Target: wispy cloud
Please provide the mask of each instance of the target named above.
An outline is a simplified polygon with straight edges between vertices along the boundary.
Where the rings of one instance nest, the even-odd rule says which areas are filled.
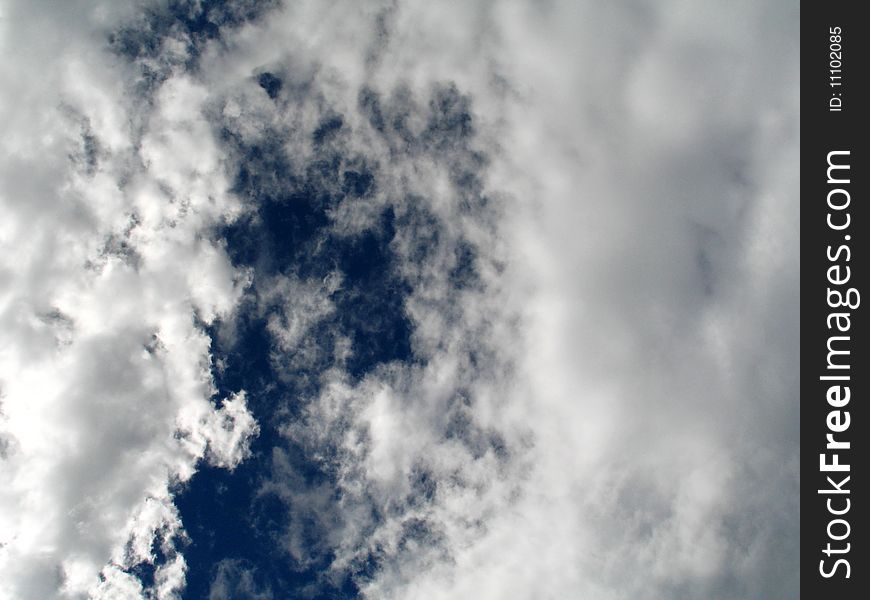
[[[15,85],[0,95],[0,113],[9,124],[0,162],[2,321],[5,333],[0,352],[4,472],[0,572],[9,597],[174,597],[183,589],[215,598],[298,595],[379,598],[792,598],[797,594],[798,340],[798,7],[787,2],[673,2],[282,3],[173,3],[126,7],[86,3],[64,14],[11,3],[2,13],[3,77]],[[192,477],[208,462],[201,483],[224,513],[241,515],[230,545],[219,544],[221,520],[197,509]]]

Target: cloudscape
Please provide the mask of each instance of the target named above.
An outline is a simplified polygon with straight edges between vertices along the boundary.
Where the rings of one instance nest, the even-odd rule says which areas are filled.
[[[785,600],[798,597],[799,3],[782,0],[503,0],[432,2],[421,0],[72,0],[61,2],[6,0],[0,3],[0,491],[0,599],[104,599],[628,600],[685,599]]]

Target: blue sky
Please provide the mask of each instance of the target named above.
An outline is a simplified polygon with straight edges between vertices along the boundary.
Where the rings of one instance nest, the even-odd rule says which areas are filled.
[[[0,113],[6,134],[0,144],[0,281],[0,471],[0,598],[313,599],[793,599],[798,591],[798,3],[789,2],[486,2],[77,1],[59,4],[8,1],[0,4]]]

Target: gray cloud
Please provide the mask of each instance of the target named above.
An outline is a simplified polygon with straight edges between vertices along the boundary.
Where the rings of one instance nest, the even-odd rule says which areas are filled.
[[[245,297],[269,325],[273,362],[286,377],[308,369],[312,392],[282,424],[283,443],[301,450],[333,479],[311,486],[280,444],[258,494],[278,496],[289,509],[279,544],[297,566],[332,556],[327,581],[353,574],[366,598],[794,598],[798,588],[798,76],[798,6],[787,2],[673,2],[286,3],[260,21],[223,28],[220,40],[177,45],[178,31],[128,73],[92,41],[102,25],[78,22],[77,45],[38,79],[17,58],[2,65],[36,101],[25,125],[13,128],[5,143],[0,195],[11,217],[0,231],[12,257],[0,266],[8,292],[0,320],[12,335],[3,359],[4,464],[21,483],[2,496],[6,515],[28,497],[56,516],[45,530],[29,529],[29,511],[1,529],[30,536],[4,539],[0,557],[19,597],[49,597],[60,584],[70,593],[139,595],[138,581],[104,564],[144,559],[150,544],[125,559],[115,551],[128,541],[182,535],[166,485],[171,477],[187,479],[202,456],[229,468],[239,463],[256,428],[241,396],[212,407],[208,340],[192,321],[225,319],[222,334],[232,338],[232,316]],[[391,361],[355,378],[347,365],[362,349],[331,320],[351,283],[336,269],[325,279],[294,272],[262,277],[236,269],[209,233],[218,224],[251,217],[256,194],[279,195],[294,186],[295,176],[343,199],[328,209],[323,241],[377,230],[381,212],[392,209],[396,231],[388,246],[397,277],[408,287],[401,309],[410,324],[413,362]],[[250,565],[226,561],[216,571],[211,597],[271,597],[271,590],[255,586]],[[29,443],[28,432],[39,426],[75,450],[69,457]],[[128,96],[146,68],[158,73],[146,108]],[[184,582],[183,555],[163,566],[166,598]],[[229,190],[233,167],[247,165],[253,190]],[[22,123],[21,105],[2,98],[3,119]],[[343,179],[311,170],[336,155]],[[84,540],[82,522],[109,533]],[[259,164],[243,154],[254,145],[265,149]],[[326,352],[316,336],[339,340]],[[102,8],[91,19],[120,19]],[[147,415],[135,413],[143,401],[156,408]],[[233,414],[237,431],[220,427]],[[105,72],[122,73],[125,89]]]
[[[190,478],[200,460],[231,469],[244,458],[249,438],[257,432],[243,394],[213,401],[209,341],[193,317],[207,323],[231,312],[245,284],[244,274],[235,273],[222,248],[202,240],[203,229],[237,211],[220,172],[220,159],[199,116],[197,85],[183,77],[165,85],[145,109],[125,94],[126,71],[105,52],[103,32],[129,13],[113,4],[70,4],[48,11],[31,4],[9,4],[2,10],[4,82],[0,112],[7,132],[0,149],[0,198],[4,213],[0,269],[5,280],[0,318],[4,332],[0,357],[4,450],[0,499],[0,595],[5,598],[141,597],[141,584],[129,571],[138,564],[154,563],[154,597],[173,598],[184,585],[185,562],[173,545],[183,534],[170,487]],[[160,561],[153,551],[162,546]]]

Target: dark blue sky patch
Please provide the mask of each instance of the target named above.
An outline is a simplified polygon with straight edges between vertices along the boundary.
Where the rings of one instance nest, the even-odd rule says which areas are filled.
[[[176,497],[176,504],[181,512],[185,528],[193,541],[184,554],[190,563],[197,563],[202,555],[221,556],[230,556],[237,552],[250,552],[247,542],[250,534],[259,535],[257,531],[250,527],[250,512],[240,509],[250,507],[250,490],[257,488],[256,474],[245,468],[240,468],[229,476],[223,469],[202,464],[196,475],[187,486],[184,493]]]
[[[358,198],[367,196],[373,191],[375,180],[373,174],[369,171],[364,169],[362,170],[348,170],[343,173],[343,177],[342,192],[347,195]]]
[[[327,470],[311,468],[312,460],[304,448],[290,444],[289,449],[275,448],[273,458],[273,471],[261,497],[285,506],[286,518],[273,530],[280,533],[280,544],[292,559],[287,564],[301,572],[317,567],[324,571],[333,558],[334,532],[341,527],[344,518],[340,510],[340,492]]]
[[[255,214],[226,227],[222,233],[230,256],[237,266],[254,267],[254,279],[284,274],[321,280],[331,272],[338,271],[344,276],[342,287],[331,297],[336,305],[336,312],[319,326],[322,335],[317,343],[331,346],[335,341],[335,332],[347,336],[353,343],[353,352],[346,366],[353,377],[359,377],[380,363],[411,358],[411,325],[404,312],[404,302],[411,289],[397,274],[390,244],[395,234],[393,211],[385,210],[378,226],[355,236],[337,236],[328,228],[331,223],[327,213],[332,204],[329,199],[319,198],[307,193],[300,193],[281,201],[264,199]],[[332,353],[332,348],[326,347],[321,354],[329,357]]]
[[[390,245],[395,235],[395,215],[388,207],[374,227],[355,235],[337,235],[332,229],[331,211],[349,194],[357,198],[368,195],[376,184],[375,172],[362,157],[343,155],[335,142],[344,128],[344,118],[333,114],[319,123],[311,136],[322,145],[321,150],[303,166],[294,168],[287,159],[278,132],[267,135],[256,146],[246,146],[237,135],[225,129],[222,139],[239,162],[233,190],[251,204],[250,214],[217,233],[226,240],[229,255],[237,266],[254,267],[255,282],[277,274],[292,275],[301,279],[321,280],[334,270],[341,273],[344,282],[332,298],[336,305],[335,315],[321,325],[323,356],[330,356],[337,333],[352,340],[352,354],[346,366],[353,377],[359,377],[379,364],[394,360],[407,360],[411,357],[410,324],[404,313],[404,301],[411,290],[397,274]],[[352,165],[352,170],[343,170],[344,165]]]
[[[342,117],[338,115],[334,115],[323,120],[313,133],[312,138],[315,143],[319,144],[329,140],[342,129],[344,123]]]
[[[266,320],[258,314],[253,299],[248,298],[241,306],[236,318],[231,324],[217,323],[206,330],[212,338],[211,352],[214,363],[224,365],[221,369],[213,368],[213,375],[217,390],[217,397],[224,398],[245,388],[250,394],[247,400],[249,407],[256,413],[268,413],[274,408],[272,394],[282,392],[275,389],[270,354],[272,344],[270,335],[266,328]],[[225,334],[221,329],[225,327],[232,328]],[[262,439],[264,435],[260,435],[255,442]]]
[[[319,241],[330,224],[330,220],[324,210],[325,206],[313,195],[301,193],[279,201],[267,201],[260,208],[258,215],[262,224],[265,257],[270,260],[270,264],[262,266],[273,272],[290,272],[298,270],[300,266],[308,267],[302,270],[318,275],[327,273],[328,264],[300,264],[308,262],[312,242]]]
[[[346,365],[352,377],[360,377],[379,364],[395,360],[408,361],[412,359],[411,336],[411,324],[405,314],[404,303],[411,291],[409,285],[396,274],[390,244],[395,234],[395,218],[392,209],[387,209],[382,216],[380,228],[363,233],[360,237],[337,240],[335,258],[345,276],[345,284],[335,295],[337,319],[341,330],[348,332],[353,344],[353,354]]]
[[[253,286],[232,322],[211,326],[214,362],[225,366],[214,374],[220,397],[242,389],[247,390],[249,407],[260,425],[260,434],[252,443],[252,456],[232,472],[203,466],[176,498],[191,543],[185,554],[189,566],[187,598],[204,597],[215,576],[214,566],[226,560],[241,560],[257,565],[262,589],[272,589],[277,597],[354,598],[358,592],[351,578],[335,582],[322,578],[333,558],[331,547],[321,539],[332,526],[328,507],[337,505],[333,452],[328,444],[310,448],[281,436],[278,427],[299,417],[306,401],[319,393],[320,375],[334,364],[335,345],[339,336],[352,340],[352,352],[344,366],[355,380],[386,362],[412,360],[411,327],[403,308],[411,288],[397,273],[392,245],[396,230],[394,211],[387,207],[371,228],[354,235],[338,235],[332,230],[331,210],[348,194],[361,200],[376,186],[376,173],[362,157],[342,155],[339,141],[344,129],[343,118],[329,117],[311,135],[321,143],[321,151],[305,164],[294,168],[287,159],[277,131],[251,147],[226,128],[220,138],[237,165],[233,191],[249,205],[244,216],[214,232],[224,242],[234,266],[253,269]],[[336,309],[313,325],[302,342],[305,352],[280,353],[267,327],[269,316],[280,317],[284,306],[263,304],[257,290],[278,275],[317,282],[336,270],[342,275],[342,284],[330,297]],[[304,493],[291,497],[275,493],[255,494],[265,482],[275,480],[275,458],[277,450],[293,471],[292,479],[285,473],[281,479],[293,481]],[[288,536],[308,552],[300,564],[282,541]]]
[[[140,17],[134,22],[123,26],[108,34],[107,42],[112,51],[130,61],[138,64],[140,71],[139,91],[150,91],[167,79],[174,67],[180,67],[192,71],[196,70],[205,44],[212,40],[220,39],[224,30],[233,30],[246,23],[256,20],[281,4],[279,0],[171,0],[166,3],[153,3],[143,8]],[[186,57],[180,58],[167,52],[165,43],[169,38],[186,43]]]
[[[255,206],[259,204],[265,199],[278,200],[293,193],[297,193],[304,189],[305,182],[301,180],[301,176],[294,171],[285,153],[283,135],[278,131],[269,132],[253,143],[246,142],[241,135],[228,127],[218,127],[218,139],[230,157],[231,164],[236,165],[231,191],[244,200]]]
[[[257,81],[260,87],[264,89],[269,97],[273,99],[277,98],[283,86],[283,83],[281,79],[272,73],[268,72],[264,72],[257,77]]]
[[[330,585],[318,583],[333,557],[326,553],[302,569],[283,548],[281,542],[292,508],[285,500],[270,494],[258,494],[262,484],[272,476],[275,447],[285,447],[284,456],[290,456],[299,482],[304,485],[330,484],[329,475],[301,449],[292,447],[279,431],[281,424],[299,414],[303,390],[297,389],[294,382],[275,376],[275,366],[271,356],[273,345],[263,317],[249,299],[232,325],[232,331],[222,335],[220,329],[231,324],[210,326],[214,362],[226,365],[213,371],[219,398],[244,388],[247,392],[248,406],[260,425],[260,433],[251,443],[252,455],[233,471],[201,464],[193,478],[176,492],[175,500],[190,541],[183,551],[189,567],[184,598],[206,598],[218,573],[216,566],[227,560],[257,565],[257,570],[251,576],[256,588],[274,590],[276,597],[355,598],[355,593],[336,596]],[[322,590],[310,595],[302,593],[316,583]]]
[[[275,376],[295,390],[299,397],[309,399],[317,395],[321,387],[321,375],[331,366],[338,366],[334,352],[339,341],[339,333],[332,322],[323,320],[310,326],[306,333],[292,352],[284,352],[274,349],[272,356]],[[277,311],[272,315],[278,315]]]
[[[373,576],[386,553],[363,553],[345,574],[330,574],[334,541],[328,535],[339,527],[341,500],[337,483],[343,459],[340,444],[343,429],[352,425],[337,420],[334,434],[311,440],[281,434],[283,426],[306,423],[306,405],[320,394],[323,374],[332,367],[343,369],[351,386],[389,363],[421,364],[412,346],[413,327],[404,309],[417,281],[414,268],[422,270],[450,244],[454,259],[449,273],[442,274],[451,290],[458,291],[478,284],[476,248],[464,239],[454,240],[423,198],[407,197],[402,205],[375,203],[380,165],[348,150],[353,132],[346,117],[327,109],[309,132],[268,131],[251,142],[215,111],[215,132],[233,170],[232,191],[246,206],[241,217],[214,230],[235,267],[252,272],[252,285],[231,321],[204,327],[211,338],[217,399],[245,389],[249,406],[261,429],[251,444],[252,455],[232,472],[203,465],[175,497],[190,542],[184,553],[189,565],[186,599],[206,597],[213,582],[223,576],[218,565],[255,565],[254,588],[272,591],[277,598],[357,598],[357,583]],[[470,147],[474,130],[468,99],[449,84],[436,88],[428,101],[419,103],[407,88],[396,88],[385,102],[376,91],[362,90],[359,107],[393,151],[441,164],[472,203],[480,195],[476,172],[485,162]],[[325,293],[335,309],[316,316],[296,346],[283,351],[267,327],[271,318],[288,327],[293,304],[268,295],[274,281],[291,280],[323,291],[322,281],[338,272],[341,284]],[[382,507],[372,498],[369,527],[374,528],[387,517],[380,510],[402,512],[409,504],[434,502],[438,482],[422,465],[411,475],[412,498],[397,499],[396,506]],[[368,202],[378,216],[363,231],[339,232],[333,226],[333,214],[340,202]],[[261,87],[275,101],[274,110],[294,110],[287,73],[274,69],[252,77],[248,84]],[[492,446],[486,432],[460,422],[444,424],[446,436],[454,435],[480,455]],[[437,544],[437,533],[427,522],[408,522],[402,544]],[[303,161],[287,155],[286,142],[308,134],[314,153]],[[342,341],[350,340],[350,352],[337,359]],[[202,36],[212,35],[204,24]],[[424,120],[411,119],[422,111]]]
[[[287,592],[309,585],[314,573],[301,573],[292,568],[292,559],[281,550],[277,538],[286,519],[287,507],[273,498],[257,498],[255,494],[262,478],[263,457],[256,455],[231,472],[203,465],[182,493],[175,499],[191,541],[184,551],[189,568],[184,598],[196,599],[208,597],[208,592],[216,575],[215,565],[226,559],[245,561],[256,565],[260,586]]]
[[[452,298],[466,290],[482,291],[484,286],[477,263],[479,252],[475,245],[457,231],[451,232],[440,219],[429,207],[429,203],[425,199],[413,196],[408,196],[397,219],[397,230],[400,237],[399,243],[406,258],[403,269],[410,284],[415,284],[423,278],[436,277],[444,277],[447,296]],[[444,252],[445,248],[452,255],[448,258],[443,270],[432,275],[431,265],[443,260],[438,254]],[[444,308],[448,313],[455,313],[460,303],[452,303]]]
[[[258,316],[254,306],[249,301],[240,307],[238,318],[232,324],[232,334],[222,335],[219,322],[206,329],[212,340],[211,352],[215,364],[225,365],[220,369],[212,369],[219,399],[242,389],[247,391],[248,406],[259,423],[261,433],[250,442],[252,456],[232,471],[202,463],[192,479],[178,490],[174,499],[191,542],[184,552],[189,568],[184,598],[206,598],[215,574],[214,566],[224,559],[239,559],[253,562],[260,566],[259,576],[267,579],[267,584],[278,583],[285,559],[274,551],[273,529],[260,528],[265,523],[279,523],[284,517],[284,507],[256,502],[256,491],[268,467],[272,447],[282,441],[276,427],[279,423],[275,409],[290,391],[274,383],[269,352],[271,342],[263,320]]]
[[[304,490],[316,485],[329,486],[333,484],[328,473],[302,449],[288,442],[278,431],[279,424],[292,416],[292,409],[286,413],[278,408],[292,406],[293,388],[270,376],[272,365],[266,356],[270,343],[249,332],[242,335],[229,353],[229,367],[217,378],[220,388],[230,381],[248,383],[249,408],[258,420],[261,431],[251,444],[252,456],[232,471],[201,464],[196,474],[176,495],[176,504],[191,542],[183,550],[189,567],[184,598],[206,598],[217,574],[215,566],[226,560],[240,561],[258,566],[253,576],[257,589],[272,589],[277,597],[324,598],[356,598],[355,588],[341,595],[328,583],[320,580],[334,557],[328,552],[322,552],[301,566],[284,547],[282,540],[295,507],[284,498],[268,493],[258,493],[264,482],[273,476],[273,455],[276,447],[284,447],[282,455],[290,458],[296,483]],[[248,329],[265,333],[264,329],[248,323]],[[313,545],[316,531],[312,531],[307,541]]]
[[[160,551],[159,547],[152,543],[152,550],[159,554],[155,554],[155,559],[153,563],[149,562],[141,562],[123,570],[124,572],[137,578],[141,582],[143,589],[149,589],[154,586],[156,579],[155,575],[158,567],[164,563],[165,558]]]
[[[341,199],[340,184],[342,177],[342,168],[343,160],[341,155],[334,151],[322,151],[316,158],[308,163],[304,170],[304,193],[310,196],[317,205],[324,211],[334,208]]]

